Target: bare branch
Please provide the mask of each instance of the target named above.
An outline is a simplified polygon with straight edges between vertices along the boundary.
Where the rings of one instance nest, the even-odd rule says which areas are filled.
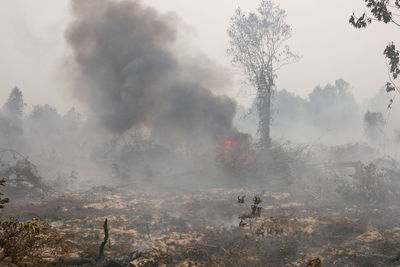
[[[99,250],[99,254],[97,260],[100,260],[104,258],[104,248],[108,240],[108,227],[107,223],[108,223],[107,217],[104,222],[103,229],[104,227],[104,239],[100,246]]]

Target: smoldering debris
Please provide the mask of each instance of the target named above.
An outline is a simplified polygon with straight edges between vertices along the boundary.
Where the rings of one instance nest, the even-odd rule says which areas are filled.
[[[399,229],[396,222],[400,212],[398,206],[390,206],[390,213],[377,209],[373,203],[370,207],[349,205],[345,211],[334,203],[325,203],[323,206],[298,202],[289,194],[224,189],[199,191],[190,193],[135,191],[98,187],[86,192],[52,196],[42,202],[16,203],[9,208],[8,213],[18,217],[28,213],[38,216],[49,221],[52,227],[60,229],[72,248],[70,255],[82,259],[95,259],[98,255],[98,246],[104,236],[102,226],[105,218],[108,218],[110,244],[105,245],[105,261],[115,260],[124,266],[143,266],[147,263],[186,266],[189,260],[195,266],[217,266],[232,265],[239,266],[260,265],[283,266],[291,262],[295,266],[306,266],[307,262],[319,257],[324,265],[344,265],[351,261],[356,266],[366,266],[366,261],[375,266],[396,266],[398,252],[397,245],[400,240]],[[261,212],[255,216],[247,216],[247,224],[240,224],[243,215],[252,211],[255,202]],[[237,196],[247,195],[243,203],[237,203]]]

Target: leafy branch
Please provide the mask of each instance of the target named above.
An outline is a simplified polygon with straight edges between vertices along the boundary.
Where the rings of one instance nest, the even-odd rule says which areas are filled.
[[[372,16],[368,16],[365,12],[360,16],[358,17],[353,13],[348,22],[354,27],[358,29],[365,28],[374,21],[382,22],[386,24],[390,23],[400,28],[400,23],[393,19],[394,16],[400,16],[396,11],[400,11],[400,0],[364,0],[369,11]],[[387,45],[383,53],[388,62],[389,74],[389,80],[385,86],[387,92],[391,92],[396,91],[400,93],[400,87],[396,85],[395,81],[398,77],[400,73],[400,61],[399,52],[393,42]],[[390,108],[393,102],[394,98],[392,98],[388,107]]]

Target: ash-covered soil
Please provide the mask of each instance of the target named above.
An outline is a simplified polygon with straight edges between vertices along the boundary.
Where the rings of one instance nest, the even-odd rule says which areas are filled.
[[[11,204],[3,211],[5,215],[22,220],[38,217],[49,222],[53,228],[61,231],[71,247],[71,252],[64,260],[64,265],[71,266],[400,266],[400,207],[388,205],[382,206],[372,204],[347,206],[340,200],[323,205],[318,199],[303,201],[289,193],[277,193],[259,190],[250,191],[227,189],[214,189],[198,191],[141,191],[133,189],[118,189],[106,187],[96,187],[88,191],[80,193],[52,193],[43,199],[11,200]],[[99,247],[104,238],[103,222],[108,219],[109,239],[104,249],[105,259],[95,262],[99,252]],[[256,206],[261,208],[260,214],[251,213],[255,195],[261,198],[261,203]],[[238,196],[246,196],[243,203],[239,203]]]

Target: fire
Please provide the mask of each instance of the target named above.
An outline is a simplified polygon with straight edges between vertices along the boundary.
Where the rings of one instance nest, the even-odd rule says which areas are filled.
[[[230,151],[235,149],[238,145],[238,141],[236,139],[235,141],[235,136],[222,135],[218,135],[217,137],[218,139],[218,143],[221,149],[225,151]]]
[[[256,158],[258,153],[250,147],[249,135],[245,134],[233,134],[231,135],[217,135],[218,145],[216,156],[217,162],[225,167],[227,167],[232,170],[238,170],[242,169],[247,165],[253,162]]]

